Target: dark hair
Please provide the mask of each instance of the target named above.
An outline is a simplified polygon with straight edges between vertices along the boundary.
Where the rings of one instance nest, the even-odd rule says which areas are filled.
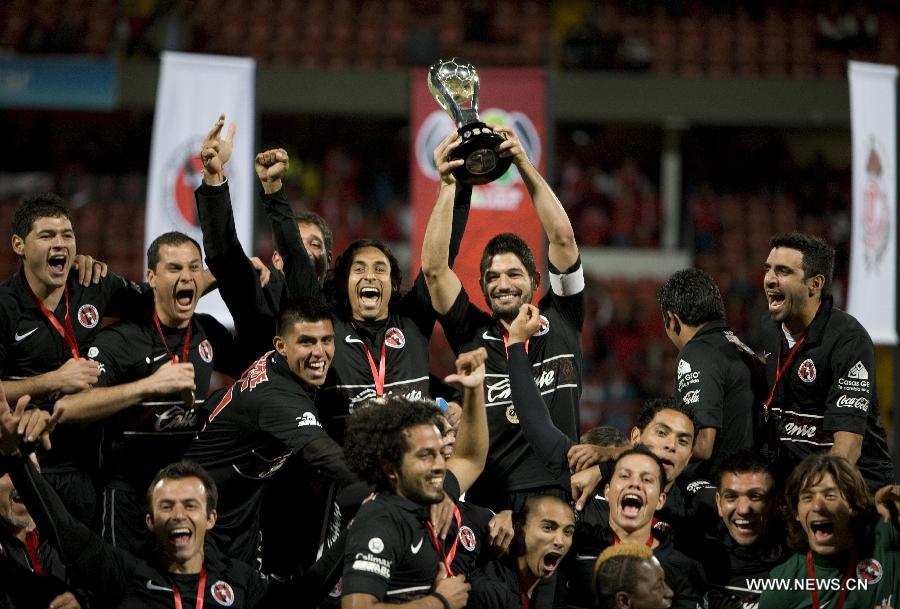
[[[640,412],[636,425],[642,433],[645,429],[659,412],[667,409],[675,411],[685,415],[689,418],[694,428],[696,439],[696,422],[694,412],[692,408],[670,397],[666,398],[653,398],[645,401]]]
[[[152,492],[161,480],[174,480],[194,477],[200,480],[206,490],[207,504],[207,515],[211,514],[217,507],[218,499],[218,490],[215,482],[208,472],[196,462],[183,460],[168,465],[159,470],[147,489],[146,498],[148,513],[152,513],[153,508],[152,501]]]
[[[302,223],[315,225],[319,228],[322,234],[324,242],[324,248],[327,261],[331,261],[332,257],[333,237],[333,233],[327,222],[320,216],[314,212],[305,210],[295,213],[295,220],[298,224]]]
[[[724,306],[720,292],[716,284],[710,275],[701,269],[684,269],[673,274],[658,290],[657,297],[666,324],[668,324],[670,311],[679,317],[682,323],[691,326],[699,326],[707,322],[725,319],[725,313]]]
[[[520,259],[531,279],[534,290],[540,285],[540,273],[538,272],[533,252],[525,241],[519,236],[512,233],[502,233],[493,237],[485,246],[480,264],[480,279],[483,279],[485,272],[489,267],[494,256],[506,253],[512,253]]]
[[[825,282],[821,294],[829,294],[831,290],[834,269],[835,249],[822,239],[811,235],[794,232],[792,233],[774,235],[770,240],[770,248],[788,248],[798,250],[802,255],[802,266],[804,273],[804,280],[820,274],[824,276]]]
[[[804,552],[809,549],[807,536],[800,523],[797,519],[799,498],[801,492],[819,483],[826,474],[830,474],[854,513],[850,518],[850,528],[857,543],[865,539],[872,519],[873,499],[859,470],[842,457],[821,453],[816,453],[808,456],[796,466],[787,479],[784,491],[785,519],[788,529],[788,544],[798,552]]]
[[[523,534],[524,528],[531,514],[537,509],[538,505],[547,501],[555,502],[571,511],[572,509],[571,505],[561,498],[554,495],[532,495],[525,498],[520,507],[513,512],[512,519],[515,535],[513,542],[510,548],[510,553],[513,557],[524,555],[526,551]]]
[[[17,207],[14,213],[11,229],[13,235],[17,235],[23,239],[32,231],[34,223],[39,219],[47,217],[52,218],[62,217],[72,222],[64,201],[61,197],[53,193],[42,193],[23,200]]]
[[[277,334],[283,338],[295,323],[302,322],[315,322],[332,319],[332,311],[328,304],[322,300],[311,298],[297,298],[289,301],[280,311],[277,326]]]
[[[366,247],[376,248],[386,256],[390,265],[390,275],[392,291],[389,307],[395,306],[399,301],[401,297],[402,272],[398,261],[386,244],[378,240],[370,239],[359,239],[350,244],[338,258],[335,265],[334,278],[334,288],[339,296],[335,304],[343,309],[349,307],[349,299],[347,293],[349,276],[354,257],[357,251]]]
[[[773,467],[771,458],[754,451],[745,449],[736,452],[729,455],[723,459],[716,472],[716,484],[717,488],[721,489],[723,476],[730,473],[735,475],[761,473],[767,474],[774,479]]]
[[[374,485],[380,490],[390,490],[390,482],[382,466],[387,464],[398,470],[404,455],[409,449],[406,436],[406,430],[419,425],[435,425],[436,416],[441,413],[434,403],[423,400],[413,400],[389,394],[367,402],[356,409],[348,419],[344,447],[347,463],[362,479]]]
[[[186,243],[191,243],[196,247],[198,252],[202,253],[202,249],[197,241],[185,234],[177,231],[171,231],[162,234],[153,240],[147,251],[147,259],[148,269],[155,271],[159,260],[159,252],[162,246],[171,246],[176,247]]]
[[[650,458],[659,466],[659,473],[660,491],[664,490],[668,484],[668,480],[662,460],[646,446],[642,444],[638,444],[633,447],[620,453],[613,462],[612,471],[614,471],[619,462],[625,457],[632,455],[642,455]]]
[[[590,444],[602,447],[620,447],[629,446],[630,442],[627,436],[622,432],[614,427],[607,425],[603,425],[594,427],[583,433],[580,438],[581,444]]]
[[[623,543],[607,547],[598,557],[594,567],[593,580],[593,587],[597,600],[597,606],[602,609],[613,609],[616,604],[615,595],[621,591],[629,595],[636,595],[637,573],[640,564],[653,558],[652,550],[643,544]]]

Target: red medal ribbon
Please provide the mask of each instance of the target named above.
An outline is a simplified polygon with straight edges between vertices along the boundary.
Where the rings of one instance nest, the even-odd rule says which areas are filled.
[[[166,338],[163,331],[156,311],[154,311],[153,318],[155,325],[162,340],[163,345],[170,358],[173,363],[178,363],[179,361],[176,355],[174,355],[167,345]],[[188,362],[190,337],[191,337],[190,323],[189,323],[186,330],[182,356],[180,362],[184,363]]]
[[[195,609],[202,609],[204,604],[204,597],[206,577],[206,568],[205,565],[201,568],[198,584],[197,594],[196,598]],[[173,592],[175,609],[182,609],[182,605],[181,596],[177,586],[173,582]]]
[[[858,551],[854,549],[849,562],[842,584],[842,588],[835,605],[832,609],[842,609],[845,600],[849,591],[847,584],[852,574],[858,558]],[[811,581],[815,582],[815,574],[813,558],[811,550],[808,550],[807,557],[808,576]],[[812,609],[820,609],[820,603],[817,589],[814,585],[811,591],[812,603]]]
[[[25,545],[27,553],[33,569],[37,575],[44,576],[44,571],[40,559],[38,550],[40,545],[40,537],[37,529],[34,529],[26,532]]]
[[[783,365],[781,365],[781,358],[780,353],[776,364],[777,372],[775,380],[768,396],[763,405],[764,415],[768,420],[768,414],[769,408],[774,396],[775,391],[784,374],[790,365],[796,354],[805,341],[806,335],[804,331],[804,335],[798,340],[790,351]]]
[[[505,354],[508,360],[508,334],[505,330],[501,333],[502,335],[504,344]],[[528,353],[529,343],[530,339],[525,341],[525,350],[526,354]]]
[[[35,294],[31,288],[26,278],[22,277],[27,291],[45,317],[53,327],[63,338],[69,347],[75,359],[80,359],[80,355],[73,327],[71,323],[69,312],[69,304],[68,285],[64,286],[65,316],[64,314],[65,329],[56,317]]]
[[[520,591],[521,596],[522,608],[525,609],[529,609],[529,605],[528,604],[526,595],[524,591]]]
[[[652,549],[654,538],[653,534],[651,532],[646,543],[647,547]],[[621,543],[621,542],[617,535],[614,535],[614,545],[617,545]]]
[[[449,552],[445,554],[442,544],[439,541],[432,525],[429,521],[427,525],[433,543],[441,557],[446,572],[448,577],[454,576],[451,566],[456,554],[459,540],[459,530],[461,526],[461,515],[458,506],[454,506],[454,515],[457,525],[457,532],[453,543]]]
[[[364,341],[363,346],[374,380],[376,392],[376,396],[384,396],[384,390],[386,371],[386,342],[383,340],[381,349],[380,362],[377,369],[373,357]]]

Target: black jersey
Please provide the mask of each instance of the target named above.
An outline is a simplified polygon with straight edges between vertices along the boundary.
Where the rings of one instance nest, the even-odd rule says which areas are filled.
[[[213,533],[219,539],[230,540],[235,556],[251,558],[255,555],[259,526],[259,509],[264,481],[278,470],[287,458],[296,453],[333,480],[344,486],[357,480],[344,463],[342,450],[327,436],[320,423],[312,395],[292,372],[282,357],[273,351],[264,355],[232,386],[215,394],[208,401],[210,412],[204,428],[192,443],[186,454],[186,458],[196,461],[209,471],[220,489],[219,519]]]
[[[769,412],[783,467],[791,468],[809,454],[828,450],[834,445],[834,431],[847,431],[863,436],[860,458],[856,464],[872,492],[893,481],[893,467],[877,401],[873,344],[867,332],[855,318],[834,307],[831,296],[825,296],[815,317],[807,330],[804,342],[798,349],[775,389]],[[767,359],[766,370],[769,387],[775,384],[778,369],[787,359],[791,348],[780,324],[770,323],[766,343]]]
[[[275,335],[278,315],[287,296],[283,274],[272,268],[269,281],[265,287],[260,286],[258,273],[253,267],[237,237],[228,185],[228,181],[216,186],[201,184],[195,191],[195,198],[198,210],[198,217],[202,230],[205,261],[210,270],[216,278],[219,292],[233,318],[239,347],[238,352],[242,354],[241,367],[245,368],[270,349]]]
[[[616,536],[609,524],[609,505],[605,499],[596,497],[587,504],[576,525],[574,545],[575,559],[568,575],[570,604],[577,607],[592,607],[593,595],[592,588],[594,563],[604,549],[616,543]],[[672,607],[680,609],[696,609],[704,606],[703,601],[706,585],[703,567],[696,561],[675,548],[671,533],[657,528],[651,528],[651,535],[660,544],[652,550],[665,572],[666,580],[673,593]]]
[[[0,363],[2,378],[8,380],[23,379],[56,370],[73,356],[71,348],[43,314],[27,287],[24,273],[20,270],[5,282],[0,290]],[[145,288],[110,273],[98,283],[82,286],[77,282],[77,271],[71,271],[66,283],[67,299],[64,294],[53,313],[64,329],[67,312],[81,357],[85,357],[87,348],[102,324],[104,317],[125,317],[140,311],[151,300]],[[72,426],[62,425],[54,434],[52,451],[42,458],[43,471],[55,473],[95,470],[99,464],[99,428],[95,426]],[[59,395],[52,395],[33,401],[38,404],[52,407]]]
[[[790,557],[791,553],[785,546],[783,530],[779,527],[777,532],[750,546],[744,546],[735,542],[724,523],[720,521],[708,531],[702,542],[693,544],[694,549],[699,554],[694,556],[703,564],[709,585],[708,602],[709,609],[731,609],[735,607],[757,607],[762,590],[758,589],[758,582],[767,578],[770,571]]]
[[[151,313],[147,312],[142,320],[122,320],[100,331],[86,353],[87,357],[97,362],[100,368],[99,386],[110,386],[134,382],[149,376],[175,356],[194,365],[196,403],[186,406],[181,395],[156,396],[127,408],[105,421],[105,468],[111,476],[124,480],[133,488],[143,491],[160,468],[181,458],[203,422],[202,406],[209,390],[211,376],[214,370],[236,378],[240,373],[233,339],[229,331],[210,315],[195,314],[186,328],[171,328],[161,324],[158,330]],[[187,360],[183,359],[187,341]]]
[[[523,606],[523,592],[520,586],[517,569],[513,558],[507,556],[487,563],[474,574],[471,579],[471,589],[468,602],[467,609],[527,609],[539,606],[540,602],[538,596],[545,586],[537,586],[532,597],[525,597]]]
[[[379,492],[373,499],[362,506],[348,531],[348,537],[345,551],[342,590],[344,595],[358,593],[370,594],[380,602],[398,603],[420,598],[430,593],[439,568],[443,569],[440,555],[428,527],[429,513],[426,507],[389,492]]]
[[[558,481],[534,453],[522,433],[511,396],[505,344],[505,335],[499,321],[470,302],[465,290],[461,289],[459,296],[447,313],[439,318],[454,352],[459,353],[481,347],[487,350],[485,397],[490,435],[490,448],[484,473],[470,492],[473,497],[489,492],[526,489],[542,486],[558,486]],[[583,271],[579,261],[563,274],[551,266],[550,271],[551,290],[540,300],[541,328],[528,342],[528,358],[532,365],[532,375],[543,396],[554,425],[574,441],[579,433],[579,404],[583,366],[582,361],[581,332],[584,316],[584,292]],[[565,285],[576,286],[567,291]]]
[[[451,564],[454,574],[469,575],[492,557],[489,547],[489,524],[494,515],[489,509],[461,500],[459,483],[454,474],[448,470],[445,477],[444,489],[448,496],[456,502],[459,515],[459,523],[454,517],[443,545],[445,556],[454,555]]]
[[[694,413],[697,429],[714,428],[717,432],[710,459],[701,462],[695,471],[696,475],[706,477],[716,472],[723,459],[736,451],[753,448],[757,435],[754,424],[754,415],[766,397],[764,368],[751,349],[745,346],[723,321],[713,321],[703,325],[680,352],[675,377],[675,396],[679,403],[691,407]]]

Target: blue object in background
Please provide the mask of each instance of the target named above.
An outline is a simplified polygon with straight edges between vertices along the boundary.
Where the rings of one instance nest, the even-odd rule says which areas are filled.
[[[118,102],[118,71],[116,63],[111,61],[77,58],[1,58],[0,63],[0,108],[63,108],[71,110],[113,110]]]

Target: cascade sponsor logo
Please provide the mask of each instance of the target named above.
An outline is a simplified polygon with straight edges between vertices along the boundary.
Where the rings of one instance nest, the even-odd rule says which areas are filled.
[[[321,425],[312,412],[306,412],[301,416],[295,418],[298,422],[298,427],[311,426],[316,426],[321,427]]]
[[[855,408],[867,412],[869,404],[869,399],[864,397],[852,397],[845,395],[841,395],[836,402],[836,406],[839,408]]]
[[[682,402],[685,404],[695,404],[699,402],[700,394],[700,389],[695,389],[697,390],[692,390],[685,393],[682,398]]]
[[[806,383],[811,383],[816,380],[817,373],[814,361],[808,358],[801,363],[798,369],[798,375],[801,380]]]

